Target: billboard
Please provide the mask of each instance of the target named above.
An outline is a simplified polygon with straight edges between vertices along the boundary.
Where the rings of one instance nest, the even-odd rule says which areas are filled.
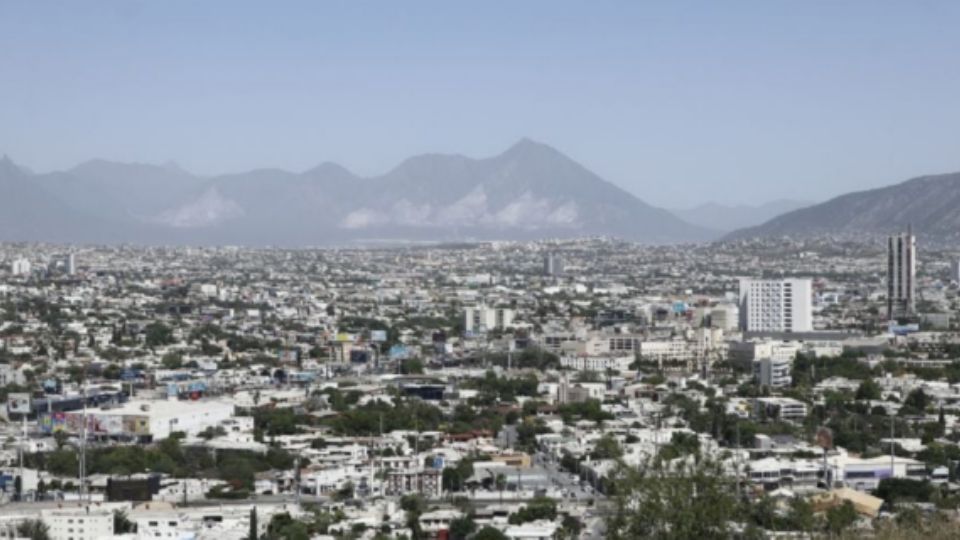
[[[122,418],[123,432],[128,434],[143,435],[149,434],[149,420],[147,416],[135,415],[124,415]]]
[[[408,358],[411,356],[411,352],[407,346],[397,344],[391,347],[388,353],[391,359],[395,360]]]
[[[27,393],[12,393],[8,395],[7,402],[7,409],[8,413],[19,414],[29,414],[31,411],[31,394]]]
[[[371,341],[376,342],[383,342],[387,341],[387,331],[383,330],[372,330],[370,333],[370,337]]]
[[[45,433],[53,433],[59,431],[64,431],[66,428],[66,415],[62,412],[54,412],[56,413],[42,415],[39,420],[40,429]]]
[[[96,415],[95,431],[99,433],[104,433],[114,435],[123,433],[123,424],[122,417],[118,415],[113,414],[109,415]]]

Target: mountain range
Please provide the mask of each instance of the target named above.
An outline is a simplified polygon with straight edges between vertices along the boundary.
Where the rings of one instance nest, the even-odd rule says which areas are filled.
[[[173,164],[153,165],[91,160],[65,171],[37,174],[4,157],[0,161],[0,241],[42,241],[78,243],[215,244],[301,246],[345,245],[358,242],[505,240],[609,236],[651,244],[695,242],[723,239],[830,234],[887,234],[911,227],[920,234],[955,243],[960,242],[960,173],[918,177],[896,185],[843,195],[819,204],[780,200],[760,206],[725,206],[713,203],[690,209],[668,211],[649,204],[605,180],[551,147],[525,138],[497,156],[480,159],[444,154],[427,154],[409,158],[381,176],[361,177],[334,163],[325,163],[300,173],[268,168],[210,177],[194,175]]]
[[[960,242],[960,173],[917,177],[891,186],[845,194],[822,203],[788,212],[759,225],[738,230],[727,235],[726,239],[742,239],[758,237],[793,236],[809,236],[825,234],[887,234],[905,231],[910,226],[919,234],[950,243]]]
[[[727,205],[711,202],[688,208],[671,210],[675,215],[691,224],[722,232],[728,232],[761,224],[779,215],[814,204],[807,201],[781,199],[757,205]]]
[[[703,241],[716,236],[716,232],[687,222],[624,191],[547,145],[524,139],[492,158],[473,159],[459,155],[430,154],[411,157],[383,175],[364,178],[330,162],[300,173],[269,168],[205,178],[190,174],[174,164],[151,165],[92,160],[65,171],[35,174],[5,158],[0,163],[0,240],[22,240],[103,243],[118,242],[305,246],[339,244],[367,240],[407,240],[522,239],[597,236],[612,236],[648,243]]]

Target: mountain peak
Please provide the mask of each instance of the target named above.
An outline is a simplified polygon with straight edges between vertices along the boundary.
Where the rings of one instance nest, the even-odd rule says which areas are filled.
[[[19,174],[23,172],[23,169],[14,162],[7,154],[3,154],[2,158],[0,158],[0,173],[6,174],[13,173]]]
[[[339,164],[329,161],[325,161],[314,167],[303,172],[304,175],[313,176],[338,177],[356,177],[353,173]]]
[[[550,146],[527,137],[524,137],[520,139],[504,152],[504,154],[528,154],[536,152],[544,152],[544,151],[556,154],[560,154],[557,150]]]

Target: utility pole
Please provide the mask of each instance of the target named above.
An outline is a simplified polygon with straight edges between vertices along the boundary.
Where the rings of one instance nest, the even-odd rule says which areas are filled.
[[[891,421],[890,426],[890,468],[891,466],[890,476],[891,480],[894,477],[895,467],[894,446],[895,448],[895,431],[894,416],[892,413],[890,416]]]
[[[21,416],[22,427],[19,448],[19,470],[18,474],[19,478],[19,484],[21,487],[20,491],[17,495],[20,500],[23,500],[23,489],[24,445],[26,444],[27,432],[26,416],[25,414]]]
[[[300,457],[298,454],[295,459],[295,467],[294,476],[296,495],[296,501],[298,508],[301,503],[301,476]]]
[[[741,466],[740,461],[741,456],[740,455],[740,432],[739,419],[736,424],[736,459],[735,463],[736,471],[736,492],[738,500],[739,500],[741,493],[741,485],[740,470]]]
[[[80,483],[78,491],[79,498],[82,502],[86,491],[85,489],[86,473],[86,457],[87,423],[87,405],[86,384],[84,379],[82,391],[83,406],[80,448],[81,452],[80,461]]]
[[[384,448],[379,448],[378,460],[379,467],[377,467],[377,474],[383,477],[381,479],[380,494],[385,495],[385,486],[387,478],[383,465],[383,454]],[[379,440],[377,446],[380,447],[383,443],[383,415],[381,411],[379,414]]]
[[[418,418],[415,411],[414,415],[415,425],[415,451],[414,458],[416,461],[415,471],[422,471],[423,466],[419,458],[419,441],[420,435]],[[421,473],[416,484],[418,494],[422,492],[422,480],[423,476]]]

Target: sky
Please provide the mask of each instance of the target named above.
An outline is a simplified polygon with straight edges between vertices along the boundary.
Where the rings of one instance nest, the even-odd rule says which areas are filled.
[[[49,2],[0,0],[0,152],[37,172],[64,169],[93,158],[154,163],[171,161],[198,174],[216,174],[269,166],[298,171],[332,160],[364,176],[383,173],[411,155],[436,152],[482,157],[498,154],[523,136],[547,143],[649,203],[682,208],[706,202],[757,204],[776,199],[824,200],[845,192],[882,186],[925,174],[960,170],[960,2],[900,1],[599,1],[260,1],[132,1]]]

